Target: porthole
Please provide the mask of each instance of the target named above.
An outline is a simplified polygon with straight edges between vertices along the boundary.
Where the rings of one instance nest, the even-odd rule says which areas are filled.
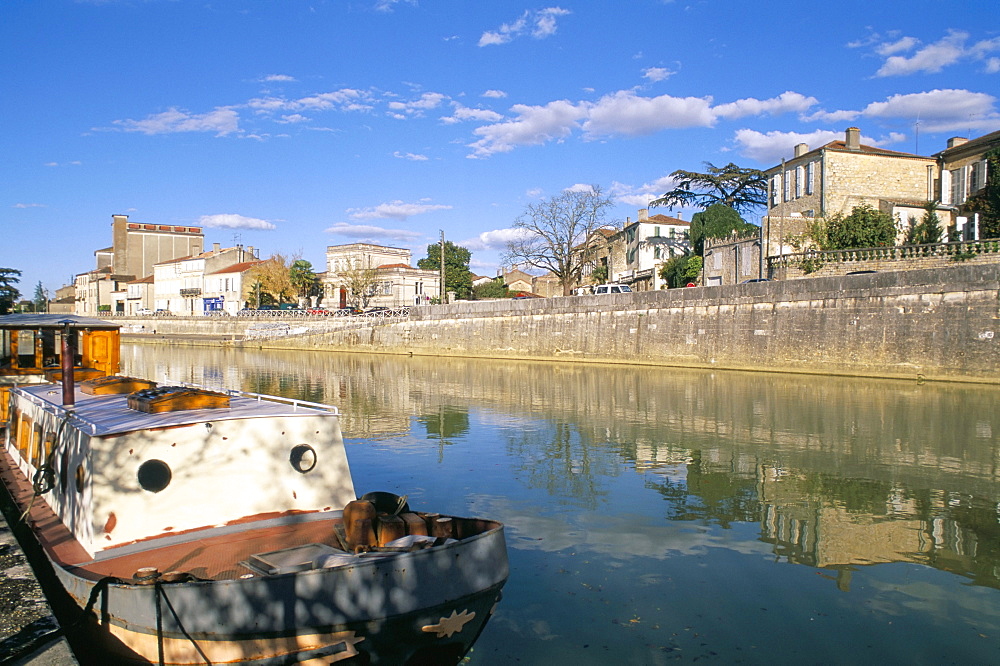
[[[292,448],[289,459],[291,466],[300,473],[304,474],[310,472],[316,465],[318,459],[316,452],[311,446],[305,444],[301,444]]]
[[[59,477],[60,481],[60,489],[65,493],[68,488],[69,451],[63,451],[61,458]]]
[[[143,489],[155,493],[160,492],[168,486],[172,477],[171,471],[168,465],[161,460],[153,459],[145,462],[140,465],[137,472],[137,478],[140,485]]]

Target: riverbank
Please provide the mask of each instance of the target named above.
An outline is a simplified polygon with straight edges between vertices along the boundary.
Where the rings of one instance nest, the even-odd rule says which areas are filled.
[[[137,342],[169,338],[171,344],[221,344],[259,348],[327,350],[331,351],[668,366],[1000,384],[1000,263],[920,270],[596,296],[473,302],[414,308],[407,319],[391,320],[297,322],[284,333],[248,340],[245,333],[254,322],[239,319],[193,318],[185,322],[177,318],[155,322],[156,332],[123,329],[124,339]]]

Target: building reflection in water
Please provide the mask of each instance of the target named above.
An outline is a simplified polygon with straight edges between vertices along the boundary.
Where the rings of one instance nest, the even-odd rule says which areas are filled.
[[[651,367],[572,365],[393,356],[136,346],[123,350],[123,363],[132,374],[282,395],[340,406],[346,437],[378,439],[409,433],[435,441],[443,450],[469,432],[471,410],[551,423],[552,436],[541,440],[529,430],[505,442],[510,455],[519,460],[522,482],[564,501],[591,507],[607,501],[602,479],[631,472],[644,475],[646,487],[664,499],[666,519],[711,524],[758,523],[760,539],[786,561],[830,569],[842,588],[849,586],[851,567],[876,563],[917,562],[955,573],[984,586],[1000,587],[1000,454],[997,443],[997,389],[991,387],[752,373],[717,373]]]

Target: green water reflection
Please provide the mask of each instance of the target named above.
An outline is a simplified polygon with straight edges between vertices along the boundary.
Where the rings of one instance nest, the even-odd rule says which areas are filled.
[[[340,405],[357,490],[385,489],[410,495],[410,503],[451,513],[491,516],[507,524],[512,572],[502,604],[472,652],[472,663],[662,663],[707,660],[723,663],[1000,663],[1000,457],[997,389],[983,386],[935,385],[839,378],[354,355],[130,346],[123,351],[124,366],[134,375],[179,379]]]

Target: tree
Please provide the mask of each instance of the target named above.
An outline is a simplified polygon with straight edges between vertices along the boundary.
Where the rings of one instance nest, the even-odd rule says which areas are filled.
[[[706,238],[716,239],[728,237],[735,232],[739,235],[745,235],[752,232],[759,232],[759,227],[745,221],[734,208],[720,203],[716,203],[709,206],[703,211],[692,216],[690,228],[690,238],[695,256],[702,256],[704,251],[704,243]]]
[[[14,285],[19,283],[22,272],[20,270],[12,268],[0,268],[0,314],[6,314],[10,313],[14,305],[21,296],[20,292]]]
[[[33,300],[34,311],[39,313],[47,311],[48,297],[48,293],[43,286],[41,281],[39,281],[35,288]]]
[[[601,188],[595,185],[586,190],[578,191],[565,191],[559,195],[528,205],[512,226],[520,233],[509,242],[500,260],[509,265],[523,265],[551,272],[559,281],[563,289],[563,295],[570,295],[572,288],[580,282],[583,268],[590,261],[593,250],[590,243],[585,243],[594,231],[604,225],[605,212],[615,203],[609,198],[603,197]]]
[[[273,254],[270,258],[251,267],[247,272],[244,282],[243,300],[253,301],[258,309],[262,305],[277,305],[290,300],[295,293],[290,277],[290,270],[287,262],[282,254]]]
[[[906,232],[905,241],[906,244],[929,244],[941,242],[942,234],[942,230],[940,224],[940,220],[936,212],[937,208],[936,202],[930,201],[925,206],[925,212],[918,223],[911,223]]]
[[[687,254],[672,257],[661,266],[659,275],[667,284],[668,288],[674,288],[683,287],[690,283],[696,282],[702,271],[703,261],[701,256]]]
[[[476,285],[472,288],[472,295],[473,299],[479,300],[505,298],[509,298],[510,294],[508,288],[504,285],[502,277],[487,282]]]
[[[967,199],[964,206],[965,210],[980,213],[979,230],[980,238],[987,239],[1000,238],[1000,148],[994,148],[985,154],[987,169],[986,181],[984,187]]]
[[[671,174],[678,186],[661,197],[650,202],[650,207],[665,206],[691,206],[706,209],[714,204],[724,204],[743,214],[767,206],[768,183],[765,174],[757,169],[740,167],[733,163],[719,168],[706,161],[707,172],[703,173],[678,170]]]
[[[350,293],[352,307],[363,309],[367,308],[371,299],[376,293],[380,280],[377,267],[372,267],[369,260],[363,263],[358,259],[348,268],[340,273],[341,281]]]
[[[472,276],[469,266],[471,258],[471,253],[468,249],[456,245],[450,241],[445,241],[445,290],[455,292],[457,298],[468,298],[472,291]],[[439,271],[441,263],[441,243],[434,243],[427,246],[427,257],[417,261],[417,265],[419,269]]]
[[[841,249],[868,248],[895,245],[897,231],[896,222],[892,215],[877,210],[868,204],[862,204],[854,207],[849,215],[845,216],[838,213],[826,220],[825,229],[826,244],[822,249],[834,250]]]
[[[311,262],[301,259],[296,259],[292,263],[289,269],[289,279],[298,296],[303,298],[317,294],[319,290],[319,281],[313,269]]]

